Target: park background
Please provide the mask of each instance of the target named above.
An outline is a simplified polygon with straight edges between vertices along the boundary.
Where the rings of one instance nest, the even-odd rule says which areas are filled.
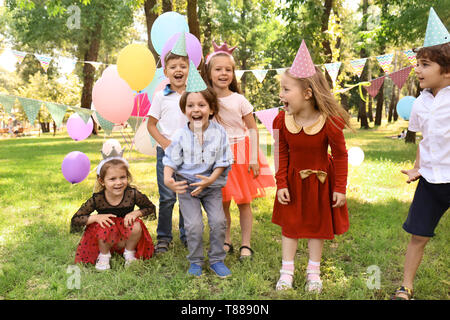
[[[412,65],[404,51],[422,46],[430,7],[433,7],[446,27],[450,21],[450,1],[377,0],[347,1],[334,0],[286,1],[265,0],[131,1],[49,1],[5,0],[0,8],[0,36],[2,53],[12,49],[27,54],[11,68],[0,67],[0,94],[41,101],[36,121],[30,124],[19,98],[9,111],[1,101],[0,117],[3,130],[11,117],[21,126],[21,132],[11,134],[5,131],[0,142],[0,209],[0,299],[387,299],[401,280],[404,254],[409,236],[401,228],[416,186],[407,184],[399,170],[413,166],[419,136],[408,136],[409,143],[395,137],[409,124],[396,113],[397,102],[404,96],[417,96],[420,92],[413,68],[400,89],[388,75],[373,96],[355,84],[374,80]],[[92,135],[84,141],[74,141],[68,135],[64,124],[77,107],[91,109],[93,85],[108,65],[115,64],[120,50],[132,42],[146,43],[158,62],[159,58],[149,38],[152,24],[162,13],[175,11],[187,17],[190,32],[200,39],[204,56],[212,51],[211,40],[235,46],[236,69],[242,70],[241,87],[257,112],[279,106],[277,70],[290,66],[302,39],[306,41],[314,63],[320,65],[342,62],[335,80],[325,71],[341,104],[352,114],[355,132],[346,131],[347,148],[361,147],[366,157],[360,166],[350,166],[347,195],[351,226],[349,232],[330,241],[325,246],[323,264],[324,292],[318,296],[306,293],[304,289],[307,250],[305,241],[300,241],[296,263],[295,290],[281,293],[274,291],[281,262],[280,229],[270,222],[275,192],[270,188],[266,197],[253,201],[254,225],[252,245],[256,253],[252,262],[240,263],[237,256],[229,255],[226,261],[233,273],[232,278],[222,281],[210,275],[194,280],[186,275],[186,251],[177,240],[169,253],[124,269],[121,257],[113,258],[113,272],[99,274],[92,267],[80,267],[80,288],[73,287],[73,257],[80,235],[69,233],[70,217],[92,193],[95,176],[92,172],[83,182],[73,185],[67,182],[60,171],[65,154],[78,149],[88,155],[93,168],[102,159],[99,151],[105,139],[115,138],[127,145],[126,139],[134,134],[133,125],[108,133],[96,126]],[[436,231],[437,235],[426,248],[424,262],[419,270],[415,287],[418,299],[449,299],[449,280],[448,217],[444,216]],[[154,158],[133,149],[126,153],[136,185],[157,205],[158,199]],[[58,129],[46,105],[50,102],[68,106],[62,125]],[[80,28],[67,28],[70,15],[67,10],[73,4],[81,10]],[[259,123],[262,144],[273,167],[270,133]],[[232,207],[233,220],[232,229],[233,243],[237,245],[240,240],[237,207]],[[62,71],[59,57],[77,61],[72,72]],[[366,59],[360,72],[355,72],[350,62],[361,58]],[[389,69],[380,63],[377,57],[392,53]],[[151,236],[156,237],[156,221],[147,223]],[[39,55],[53,57],[46,65]],[[261,82],[256,76],[264,73]]]

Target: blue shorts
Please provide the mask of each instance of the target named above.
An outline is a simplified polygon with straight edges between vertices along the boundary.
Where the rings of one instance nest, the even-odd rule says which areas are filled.
[[[450,183],[440,184],[434,184],[428,182],[421,176],[415,192],[414,198],[410,207],[408,216],[402,228],[407,232],[416,235],[427,237],[434,237],[434,231],[439,221],[450,206]]]

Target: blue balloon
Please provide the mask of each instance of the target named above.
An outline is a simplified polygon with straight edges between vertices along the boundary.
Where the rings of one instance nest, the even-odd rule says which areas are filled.
[[[152,81],[147,87],[142,90],[142,92],[146,92],[149,100],[151,104],[152,100],[153,94],[158,85],[164,80],[166,79],[165,75],[164,74],[163,68],[161,67],[156,70],[155,75]]]
[[[152,26],[151,33],[151,38],[152,44],[156,52],[160,54],[167,40],[168,40],[175,34],[183,31],[187,33],[189,32],[189,28],[185,16],[179,14],[179,13],[173,11],[164,13],[157,18],[154,22]]]
[[[416,99],[415,97],[410,96],[406,96],[404,97],[398,101],[397,106],[396,105],[398,115],[404,119],[405,120],[409,120],[413,104]]]

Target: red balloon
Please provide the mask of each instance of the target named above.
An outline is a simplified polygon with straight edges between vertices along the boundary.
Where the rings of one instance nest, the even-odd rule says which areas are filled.
[[[135,96],[134,103],[134,107],[131,116],[136,116],[143,117],[147,116],[147,114],[149,110],[151,105],[146,92],[139,94]]]

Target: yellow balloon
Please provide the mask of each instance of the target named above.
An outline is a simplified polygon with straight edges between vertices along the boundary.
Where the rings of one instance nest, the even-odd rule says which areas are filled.
[[[117,62],[117,68],[120,77],[126,81],[131,88],[136,91],[140,91],[149,85],[153,78],[156,71],[156,64],[153,56],[147,46],[140,44],[130,44],[120,51]]]

